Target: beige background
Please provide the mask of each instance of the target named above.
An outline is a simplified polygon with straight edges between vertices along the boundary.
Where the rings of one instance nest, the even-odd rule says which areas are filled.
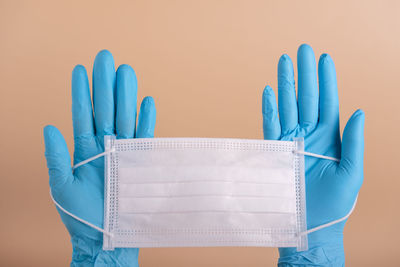
[[[69,237],[49,197],[48,177],[43,152],[42,126],[53,123],[62,131],[72,152],[73,143],[71,117],[70,80],[72,68],[79,63],[87,66],[90,76],[93,61],[98,51],[107,47],[113,54],[117,64],[127,63],[133,66],[138,76],[140,100],[145,94],[154,96],[158,112],[156,135],[177,137],[189,136],[212,137],[261,138],[261,95],[264,85],[269,84],[276,90],[277,63],[281,53],[288,53],[296,63],[296,49],[303,41],[312,45],[318,57],[322,52],[329,52],[335,60],[338,77],[342,128],[353,111],[360,107],[366,111],[365,181],[360,194],[358,206],[345,228],[345,248],[348,266],[399,266],[399,185],[400,120],[398,115],[400,95],[399,79],[400,67],[400,5],[397,1],[295,1],[55,1],[0,1],[0,119],[1,123],[0,140],[1,179],[0,194],[0,266],[67,266],[72,253]],[[185,249],[143,249],[140,253],[140,266],[275,266],[277,259],[277,250],[272,248],[189,248]]]

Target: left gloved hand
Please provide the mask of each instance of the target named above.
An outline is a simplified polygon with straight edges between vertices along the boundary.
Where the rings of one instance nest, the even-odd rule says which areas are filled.
[[[72,111],[75,147],[74,156],[74,165],[104,151],[103,135],[115,135],[119,138],[140,138],[153,137],[156,117],[155,103],[151,97],[147,97],[142,101],[137,126],[136,125],[137,85],[136,74],[129,65],[121,65],[115,73],[114,61],[110,52],[103,50],[96,57],[93,70],[93,99],[94,115],[93,113],[88,80],[85,68],[79,65],[74,68],[72,75]],[[72,173],[70,157],[65,140],[56,127],[47,125],[44,130],[45,150],[50,179],[50,187],[54,198],[63,208],[81,218],[103,229],[104,181],[104,158],[100,158],[79,167]],[[71,217],[58,209],[61,218],[71,236],[73,251],[71,266],[138,266],[138,249],[124,248],[107,251],[102,251],[102,233],[95,230]]]
[[[320,57],[318,68],[318,82],[314,54],[311,47],[306,44],[299,47],[297,60],[298,70],[298,101],[296,97],[293,66],[289,57],[285,54],[280,58],[278,66],[278,80],[279,114],[273,90],[268,86],[264,89],[262,106],[264,138],[272,140],[291,140],[295,137],[304,137],[305,143],[305,151],[342,159],[339,163],[332,161],[305,156],[307,223],[309,229],[343,217],[351,210],[362,183],[363,179],[364,123],[364,113],[360,110],[356,111],[348,121],[343,134],[343,142],[340,137],[339,116],[339,106],[335,67],[333,61],[329,55],[325,54]],[[346,221],[339,223],[312,233],[308,235],[309,250],[304,252],[296,252],[296,248],[280,248],[279,266],[344,266],[343,229]]]

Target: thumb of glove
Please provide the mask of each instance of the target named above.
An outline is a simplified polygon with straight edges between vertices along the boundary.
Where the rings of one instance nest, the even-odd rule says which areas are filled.
[[[364,149],[364,126],[365,116],[363,110],[357,110],[351,117],[347,123],[345,127],[343,135],[342,148],[341,159],[340,166],[341,170],[352,176],[356,176],[360,178],[360,184],[362,180]],[[360,175],[354,175],[356,174],[362,174]]]
[[[58,129],[54,126],[48,125],[43,130],[44,135],[45,147],[45,157],[46,157],[49,175],[49,181],[50,187],[54,195],[58,195],[57,194],[65,183],[73,179],[70,156],[68,150],[67,145],[64,138]]]

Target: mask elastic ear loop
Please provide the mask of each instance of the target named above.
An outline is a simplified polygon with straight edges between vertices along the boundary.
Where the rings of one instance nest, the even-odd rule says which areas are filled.
[[[70,212],[65,209],[57,202],[55,200],[50,189],[50,196],[55,205],[61,210],[68,215],[81,222],[96,230],[105,234],[113,238],[113,234],[87,221],[82,219]],[[343,221],[347,219],[351,214],[354,210],[357,202],[358,194],[356,199],[351,209],[345,216],[341,218],[325,224],[315,227],[303,232],[302,232],[297,235],[306,235],[311,233],[338,223]],[[79,167],[85,164],[115,151],[114,147],[113,149],[107,150],[103,152],[85,160],[78,163],[72,166],[72,171]],[[326,156],[304,151],[294,150],[293,153],[324,159],[340,162],[340,159],[332,157]]]
[[[73,171],[77,168],[83,165],[96,159],[111,153],[114,152],[115,152],[115,148],[111,148],[113,149],[107,150],[94,156],[80,162],[72,166],[72,169]]]
[[[303,236],[301,235],[307,235],[311,233],[328,227],[341,222],[345,220],[351,215],[355,208],[357,202],[358,196],[358,194],[351,209],[345,216],[341,218],[319,226],[315,227],[303,232],[301,232],[297,235]]]
[[[54,198],[50,189],[50,196],[55,205],[61,210],[65,213],[73,218],[102,233],[111,237],[115,236],[111,233],[87,221],[82,219],[70,212],[63,208]],[[115,150],[115,148],[112,148],[87,159],[80,162],[72,166],[72,171],[81,166],[96,159],[116,151]]]
[[[111,237],[115,236],[113,234],[91,223],[87,221],[82,219],[70,212],[65,209],[57,202],[55,200],[52,194],[51,189],[50,191],[50,196],[55,205],[65,213],[75,219],[87,225],[92,228],[109,236]]]
[[[303,236],[301,235],[307,235],[311,233],[328,227],[341,222],[345,220],[351,215],[355,208],[357,202],[358,196],[357,194],[357,196],[350,211],[343,217],[325,224],[315,227],[303,232],[301,232],[297,235]],[[340,159],[332,157],[322,155],[304,151],[295,150],[293,153],[300,154],[307,156],[335,161],[340,163]]]
[[[296,150],[294,151],[293,152],[293,153],[300,154],[307,156],[308,156],[324,159],[330,160],[338,162],[340,162],[340,159],[328,156],[326,156],[322,155],[309,152]]]

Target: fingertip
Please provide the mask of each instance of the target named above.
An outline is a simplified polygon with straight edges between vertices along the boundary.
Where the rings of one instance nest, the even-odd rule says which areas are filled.
[[[60,131],[55,127],[51,125],[46,125],[43,130],[45,145],[45,155],[50,178],[49,182],[51,187],[57,189],[63,184],[67,181],[70,176],[71,172],[71,164],[69,155],[67,145]]]
[[[154,99],[150,96],[146,96],[142,101],[139,113],[138,125],[136,135],[137,138],[149,138],[154,137],[154,132],[156,120],[156,111]]]
[[[268,99],[270,95],[270,91],[271,89],[269,85],[268,85],[263,89],[262,98],[262,114],[264,115],[266,112]]]
[[[49,145],[49,141],[50,142],[55,138],[56,138],[61,134],[57,128],[55,126],[51,125],[46,125],[43,129],[43,136],[44,134],[45,142],[46,146]]]
[[[151,126],[155,124],[156,115],[156,111],[154,99],[150,96],[146,96],[142,101],[140,107],[138,123],[138,128],[143,128],[144,124],[145,125]]]
[[[73,70],[72,73],[72,90],[81,92],[82,87],[88,87],[88,78],[86,68],[82,65],[76,65]]]
[[[358,130],[362,130],[364,125],[365,118],[365,114],[363,110],[361,109],[357,109],[352,115],[348,121],[346,125],[344,133],[345,132],[349,131],[351,132],[358,129]]]
[[[285,54],[281,55],[281,56],[279,60],[279,63],[284,63],[288,61],[291,61],[290,57],[286,54]]]
[[[318,122],[319,97],[318,86],[317,72],[315,57],[314,53],[310,45],[304,44],[299,47],[298,54],[297,64],[298,68],[298,101],[299,119],[299,123],[300,127],[304,129],[308,132],[313,130],[316,126]]]
[[[94,134],[93,127],[93,116],[91,96],[86,68],[82,65],[76,65],[72,72],[71,90],[72,102],[72,110],[73,130],[75,138],[83,135],[90,134],[90,135]]]
[[[287,55],[285,54],[281,56],[278,63],[278,85],[282,85],[282,83],[291,82],[293,81],[294,83],[294,73],[293,64],[291,58]]]
[[[75,66],[73,70],[73,74],[78,74],[84,72],[86,72],[86,69],[83,65],[79,64]]]
[[[51,125],[46,125],[43,130],[44,138],[46,153],[65,153],[67,150],[66,144],[64,139],[61,133],[56,127]]]
[[[272,88],[268,85],[266,85],[263,91],[263,95],[266,96],[270,95],[271,94],[271,90],[273,94],[273,92]]]
[[[278,118],[277,104],[275,94],[272,88],[268,84],[264,89],[263,94],[262,103],[262,107],[263,127],[264,139],[275,140],[279,138],[281,133],[281,130]]]
[[[313,50],[312,47],[307,44],[302,44],[299,48],[297,53],[298,59],[297,63],[299,67],[302,66],[307,68],[307,66],[312,67],[310,66],[315,66],[315,55]]]
[[[319,75],[320,75],[322,79],[328,79],[328,80],[336,77],[335,67],[333,59],[331,58],[329,54],[328,54],[325,53],[320,56],[318,63]]]
[[[272,109],[276,108],[276,102],[275,95],[274,91],[271,86],[267,85],[268,86],[265,86],[263,93],[263,97],[262,101],[263,109],[262,108],[263,113],[267,113],[272,111]]]
[[[307,44],[303,44],[299,47],[297,55],[298,58],[297,63],[298,67],[304,69],[308,71],[307,67],[308,68],[314,68],[315,66],[315,55],[313,50],[312,47]],[[299,71],[302,71],[300,68]]]
[[[365,120],[365,113],[362,109],[358,109],[358,110],[355,111],[357,112],[354,112],[353,116],[361,116],[363,120],[364,118]]]
[[[328,75],[328,77],[334,75],[334,77],[336,77],[334,61],[333,60],[330,56],[330,55],[325,53],[320,56],[318,64],[319,71],[321,72],[320,75]],[[327,78],[326,76],[325,78]]]
[[[353,119],[357,120],[359,125],[359,130],[363,132],[364,130],[365,118],[365,114],[363,110],[361,109],[359,109],[353,114],[352,119]]]
[[[43,131],[45,134],[50,132],[54,130],[58,130],[57,129],[55,126],[51,125],[46,125],[43,129]]]
[[[123,64],[118,67],[116,74],[117,76],[117,86],[121,88],[121,84],[125,89],[129,89],[133,88],[134,90],[130,92],[136,93],[137,89],[137,81],[136,74],[134,70],[131,66],[126,64]],[[128,96],[131,97],[133,96]]]
[[[272,88],[268,85],[264,88],[263,92],[262,105],[262,113],[265,115],[269,114],[270,115],[275,115],[276,111],[273,109],[276,109],[276,101],[275,94]],[[275,114],[270,114],[270,113],[274,113]]]
[[[117,138],[133,138],[135,133],[136,124],[137,106],[137,81],[135,73],[132,67],[126,64],[123,64],[118,67],[117,71],[116,98],[116,130]]]
[[[112,58],[112,54],[109,50],[105,49],[101,50],[100,50],[96,56],[96,59],[108,59]]]
[[[155,121],[155,112],[156,114],[155,102],[152,96],[146,96],[142,101],[140,111],[142,111],[147,114],[150,118],[152,120],[154,119]]]
[[[268,100],[269,102],[270,98],[275,98],[275,94],[271,86],[267,85],[267,87],[266,85],[263,91],[263,100]]]
[[[324,53],[320,56],[318,64],[318,70],[319,98],[319,122],[324,124],[328,124],[335,125],[334,131],[339,133],[339,103],[337,83],[335,66],[333,61],[329,54]]]
[[[116,74],[117,76],[117,86],[121,89],[119,89],[120,91],[123,86],[125,90],[128,89],[134,89],[128,93],[133,93],[136,95],[134,96],[129,95],[128,97],[136,97],[137,89],[137,79],[136,74],[134,70],[131,66],[126,64],[123,64],[118,67]],[[135,107],[136,105],[136,99],[135,101]],[[122,100],[124,99],[120,99],[120,101]]]
[[[105,135],[111,135],[115,133],[114,125],[115,126],[114,118],[115,120],[115,99],[116,75],[114,61],[112,54],[107,50],[103,50],[98,53],[94,62],[93,71],[93,96],[94,118],[96,129],[96,135],[101,137]]]
[[[311,53],[309,52],[313,53],[313,50],[311,46],[305,43],[304,43],[300,45],[298,49],[298,53]]]
[[[135,73],[134,70],[130,65],[126,64],[122,64],[118,67],[117,72],[118,73]]]
[[[306,43],[302,43],[299,47],[299,48],[304,47],[312,47],[310,45]]]
[[[143,99],[142,104],[145,105],[147,107],[151,107],[153,105],[154,107],[155,103],[153,97],[149,96],[147,96]]]
[[[48,149],[49,147],[50,138],[52,129],[52,127],[55,127],[51,125],[46,125],[43,129],[43,134],[45,146],[45,149]]]
[[[97,65],[98,67],[100,62],[101,64],[99,65],[103,66],[107,66],[112,67],[115,71],[114,61],[113,57],[110,51],[106,50],[101,50],[96,56],[94,63],[94,69],[96,69]]]
[[[332,62],[332,59],[329,54],[325,53],[323,53],[320,57],[320,58],[319,62],[321,63]]]
[[[76,65],[73,70],[72,73],[72,90],[73,90],[84,91],[82,90],[81,90],[83,86],[88,87],[88,78],[86,68],[82,65]]]
[[[298,110],[295,85],[293,64],[291,58],[287,54],[281,55],[278,65],[278,100],[279,118],[281,127],[283,133],[291,132],[298,124]]]
[[[78,78],[87,77],[87,75],[86,68],[82,65],[76,65],[73,70],[72,73],[72,80],[74,83],[74,80]]]
[[[363,110],[361,109],[359,109],[355,111],[350,118],[348,124],[345,126],[349,125],[349,128],[357,128],[360,130],[362,130],[364,125],[365,119],[365,114]]]
[[[363,166],[364,142],[364,123],[365,115],[362,109],[355,111],[349,120],[346,125],[343,133],[342,150],[342,155],[341,166],[347,173],[351,173],[353,171],[362,170]]]

